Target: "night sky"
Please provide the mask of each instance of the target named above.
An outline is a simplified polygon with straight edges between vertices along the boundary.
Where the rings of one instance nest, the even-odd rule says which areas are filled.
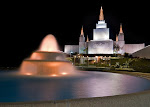
[[[0,67],[7,67],[7,66],[11,67],[20,65],[23,59],[30,56],[30,54],[38,48],[43,38],[48,34],[53,34],[57,39],[62,51],[65,44],[78,44],[79,40],[80,32],[82,24],[84,27],[84,31],[85,37],[89,34],[89,39],[93,39],[93,29],[95,28],[99,18],[100,7],[103,6],[104,16],[105,20],[107,24],[110,29],[110,38],[115,40],[115,35],[119,33],[119,27],[121,22],[123,25],[123,30],[125,35],[125,39],[126,43],[146,43],[146,45],[150,45],[149,22],[150,17],[149,12],[150,9],[148,5],[150,1],[144,1],[135,0],[137,1],[119,0],[120,1],[114,0],[105,0],[105,2],[101,0],[95,0],[97,1],[92,0],[72,1],[74,0],[66,1],[59,1],[55,0],[55,2],[51,0],[52,1],[46,2],[39,2],[41,1],[31,2],[24,1],[18,2],[9,2],[1,3],[0,15],[1,19],[0,24],[1,28],[0,37]]]

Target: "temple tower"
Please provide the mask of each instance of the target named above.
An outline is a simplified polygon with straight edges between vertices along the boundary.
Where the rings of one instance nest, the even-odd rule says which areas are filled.
[[[123,29],[122,28],[122,24],[120,24],[120,30],[118,35],[116,35],[116,41],[114,41],[114,45],[118,46],[119,47],[119,51],[118,49],[117,54],[124,54],[124,49],[123,49],[125,44],[124,37]],[[115,50],[114,52],[116,53]]]
[[[122,28],[122,24],[120,24],[120,29],[118,37],[118,41],[124,41],[124,34]]]
[[[85,39],[83,30],[83,26],[82,25],[81,32],[79,39],[79,42],[85,42]]]
[[[79,54],[85,54],[87,52],[85,50],[86,46],[84,34],[83,27],[82,25],[81,32],[79,39]]]
[[[88,54],[113,54],[113,40],[109,39],[109,28],[107,28],[107,23],[105,23],[103,11],[102,6],[100,10],[99,20],[97,24],[96,25],[96,29],[93,30],[93,40],[90,40],[88,43]]]
[[[100,12],[98,24],[96,24],[96,29],[93,30],[93,40],[98,41],[105,40],[109,40],[109,28],[107,28],[107,23],[105,23],[103,11],[102,7],[101,6]]]

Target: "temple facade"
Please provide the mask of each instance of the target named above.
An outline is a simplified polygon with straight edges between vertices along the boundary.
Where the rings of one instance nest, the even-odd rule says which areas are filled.
[[[140,44],[125,44],[123,29],[122,24],[120,24],[120,30],[118,35],[116,35],[116,40],[114,41],[111,39],[110,38],[109,28],[107,28],[107,24],[104,19],[104,16],[102,6],[100,10],[99,20],[97,24],[96,25],[96,29],[93,29],[93,40],[89,40],[88,35],[86,38],[87,40],[85,41],[84,31],[82,25],[81,32],[79,39],[79,44],[77,45],[65,45],[64,50],[65,53],[69,54],[73,53],[86,54],[124,54],[125,52],[131,54],[144,48],[145,46],[145,44],[144,43]]]

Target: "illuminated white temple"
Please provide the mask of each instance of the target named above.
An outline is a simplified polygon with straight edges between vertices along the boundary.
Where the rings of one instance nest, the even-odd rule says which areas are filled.
[[[100,54],[104,55],[115,54],[124,54],[125,52],[131,54],[144,48],[145,46],[145,44],[144,43],[138,44],[125,44],[124,35],[123,31],[122,24],[120,24],[120,29],[119,33],[116,37],[116,41],[112,41],[114,40],[110,39],[109,28],[107,28],[107,24],[104,19],[104,16],[102,6],[100,10],[99,20],[97,24],[96,25],[96,29],[93,29],[93,40],[89,40],[88,36],[87,35],[87,40],[85,43],[84,30],[83,32],[83,27],[82,25],[81,32],[79,39],[79,45],[65,45],[65,50],[64,52],[68,54],[72,53],[87,54]]]

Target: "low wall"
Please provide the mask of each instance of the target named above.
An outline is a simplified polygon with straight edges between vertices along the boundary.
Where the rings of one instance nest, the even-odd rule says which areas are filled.
[[[150,107],[150,91],[143,91],[145,92],[141,92],[132,94],[121,95],[105,97],[93,98],[74,99],[57,101],[56,102],[52,101],[33,102],[21,103],[0,103],[0,107]]]
[[[143,43],[141,44],[125,44],[123,48],[127,54],[128,53],[131,54],[144,48],[145,46],[145,44]]]

